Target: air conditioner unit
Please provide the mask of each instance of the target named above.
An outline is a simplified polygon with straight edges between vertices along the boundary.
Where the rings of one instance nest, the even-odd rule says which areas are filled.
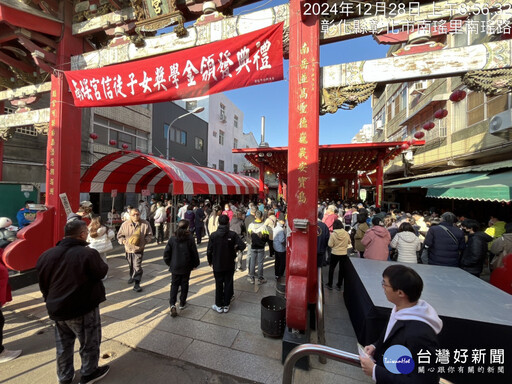
[[[414,83],[413,87],[413,91],[422,91],[426,90],[428,85],[426,80],[422,81],[421,81]]]
[[[376,120],[375,125],[375,129],[378,130],[383,130],[383,124],[382,120]]]
[[[489,124],[489,133],[493,135],[498,136],[504,139],[510,139],[510,134],[512,131],[512,110],[508,110],[506,111],[495,115],[490,119]]]

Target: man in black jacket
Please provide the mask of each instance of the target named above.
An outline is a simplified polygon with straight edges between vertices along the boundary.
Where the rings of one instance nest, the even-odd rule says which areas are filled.
[[[384,270],[382,284],[387,300],[394,304],[386,330],[376,342],[363,348],[367,356],[360,356],[361,364],[364,373],[372,378],[378,384],[404,383],[425,384],[439,384],[439,378],[424,365],[425,373],[420,373],[418,369],[421,356],[427,356],[431,359],[430,363],[434,363],[438,344],[437,336],[441,331],[443,324],[434,308],[424,301],[419,299],[423,288],[423,281],[416,271],[403,265],[397,264],[388,267]],[[421,363],[430,364],[426,361]]]
[[[229,231],[229,218],[226,214],[219,217],[219,225],[217,230],[211,234],[207,248],[207,257],[209,265],[213,268],[216,286],[215,299],[215,303],[211,308],[219,313],[227,313],[229,310],[229,304],[234,296],[233,281],[236,253],[239,250],[244,250],[246,246],[240,237],[233,231]]]
[[[459,267],[460,255],[465,247],[465,240],[463,232],[453,224],[457,221],[457,217],[452,212],[446,212],[441,215],[441,221],[439,225],[431,226],[426,235],[424,243],[424,248],[428,250],[428,264],[434,265]]]
[[[80,351],[82,363],[80,384],[93,383],[104,377],[109,371],[109,365],[98,367],[101,338],[101,323],[99,311],[99,304],[106,300],[102,279],[107,275],[108,265],[104,263],[98,251],[87,247],[88,232],[86,223],[80,219],[66,223],[65,230],[65,238],[58,243],[56,247],[50,249],[43,253],[38,260],[36,267],[38,272],[40,289],[44,298],[50,319],[55,320],[55,329],[57,360],[57,373],[60,384],[71,383],[74,378],[73,356],[75,339],[78,337],[81,346]]]
[[[461,227],[467,235],[467,242],[460,261],[460,268],[478,277],[479,277],[483,269],[483,265],[488,249],[488,243],[494,239],[484,232],[480,231],[480,224],[475,220],[467,219],[461,222]]]

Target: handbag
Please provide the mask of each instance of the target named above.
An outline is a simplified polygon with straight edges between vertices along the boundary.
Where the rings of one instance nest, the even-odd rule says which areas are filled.
[[[140,242],[141,232],[141,226],[139,225],[135,230],[132,235],[128,238],[128,244],[135,246],[139,246]]]

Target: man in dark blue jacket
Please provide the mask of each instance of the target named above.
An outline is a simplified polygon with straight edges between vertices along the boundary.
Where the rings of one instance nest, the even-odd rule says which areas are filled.
[[[65,227],[65,238],[58,243],[56,247],[50,249],[43,253],[38,260],[36,267],[38,272],[40,289],[44,298],[50,319],[55,320],[55,329],[57,360],[57,373],[60,384],[71,384],[74,378],[73,356],[75,339],[78,337],[80,344],[80,354],[82,362],[80,384],[96,382],[105,376],[109,370],[109,365],[98,367],[101,338],[101,323],[99,311],[99,304],[105,300],[105,289],[102,282],[108,271],[108,266],[101,258],[100,254],[94,249],[88,248],[86,240],[88,235],[87,224],[82,220],[74,220],[67,223]]]
[[[453,224],[458,220],[452,212],[446,212],[441,215],[441,221],[439,225],[431,226],[429,229],[425,238],[424,246],[428,251],[428,264],[435,265],[459,267],[460,256],[465,247],[465,238],[463,232]]]
[[[217,230],[211,234],[209,240],[207,248],[207,257],[209,265],[213,268],[216,286],[215,299],[215,303],[211,308],[219,313],[227,313],[229,310],[229,304],[234,296],[233,281],[236,253],[239,250],[243,251],[246,246],[240,237],[233,231],[229,231],[229,218],[226,214],[219,217],[219,225]]]

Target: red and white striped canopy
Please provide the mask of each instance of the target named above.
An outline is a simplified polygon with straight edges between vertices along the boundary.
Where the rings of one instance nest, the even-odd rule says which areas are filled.
[[[92,165],[81,178],[81,192],[110,192],[115,189],[119,192],[131,192],[140,193],[144,188],[153,193],[192,194],[223,194],[227,195],[246,194],[258,194],[259,181],[251,177],[228,173],[214,169],[203,167],[181,162],[164,159],[150,155],[129,151],[120,151],[105,156]]]

